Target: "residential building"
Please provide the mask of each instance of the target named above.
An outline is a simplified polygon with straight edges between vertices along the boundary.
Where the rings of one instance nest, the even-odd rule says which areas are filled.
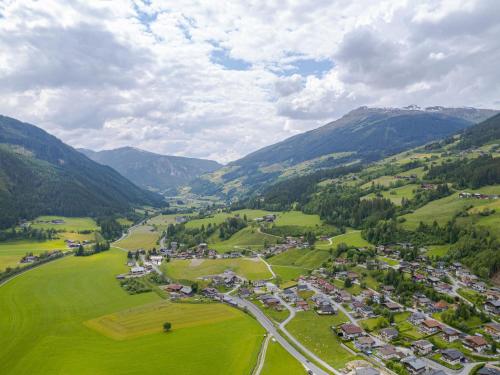
[[[387,328],[380,330],[380,335],[384,340],[389,341],[395,339],[399,336],[399,333],[397,329],[393,328]]]
[[[426,355],[432,352],[433,348],[433,344],[427,340],[418,340],[413,343],[412,346],[415,352],[420,355]]]
[[[366,351],[372,349],[375,344],[375,340],[372,337],[368,336],[361,336],[356,339],[354,344],[359,350]]]
[[[485,332],[492,336],[495,339],[500,339],[500,324],[495,322],[493,322],[485,324],[484,328]]]
[[[401,363],[403,363],[406,369],[413,375],[422,374],[426,371],[427,367],[425,363],[422,359],[413,356],[409,356],[401,360]]]
[[[461,361],[464,360],[464,355],[459,351],[455,349],[446,349],[441,351],[441,359],[445,362],[453,366],[456,365],[460,364]]]
[[[420,326],[421,330],[428,334],[431,334],[436,332],[440,329],[441,325],[438,321],[431,319],[427,319],[423,321]]]
[[[443,339],[447,341],[447,342],[451,342],[455,341],[460,338],[460,333],[457,331],[451,328],[447,327],[443,327],[442,329],[443,335]]]
[[[363,333],[362,329],[358,326],[354,324],[348,323],[346,323],[340,326],[339,335],[342,337],[347,340],[351,340],[362,335]]]
[[[476,352],[480,353],[488,349],[489,346],[487,342],[484,337],[480,336],[467,336],[465,339],[463,344],[468,348]]]
[[[396,359],[399,358],[399,353],[395,347],[391,345],[387,345],[382,347],[378,349],[378,355],[381,359],[386,360]]]

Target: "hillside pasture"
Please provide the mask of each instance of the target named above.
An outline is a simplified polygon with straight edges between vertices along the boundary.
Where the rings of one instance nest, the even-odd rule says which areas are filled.
[[[46,251],[57,250],[65,250],[67,247],[64,241],[60,239],[56,240],[38,241],[25,240],[0,242],[0,270],[3,270],[8,267],[22,266],[19,262],[23,256],[25,256],[28,252],[37,255]]]
[[[227,270],[230,270],[243,277],[249,280],[267,279],[273,277],[264,262],[257,258],[235,258],[233,259],[205,259],[183,260],[173,260],[167,263],[163,263],[161,267],[167,276],[175,280],[196,280],[201,277],[219,274]]]
[[[293,357],[278,343],[272,340],[268,344],[264,365],[261,374],[264,375],[305,375],[306,372],[303,366]]]
[[[264,332],[255,320],[238,310],[229,311],[227,306],[184,305],[172,304],[172,309],[183,308],[182,312],[170,311],[160,312],[162,318],[157,317],[153,310],[164,303],[155,292],[128,296],[115,279],[115,275],[127,271],[124,263],[125,257],[122,251],[112,250],[88,257],[69,257],[46,264],[23,274],[0,287],[0,360],[3,375],[24,374],[152,374],[171,373],[183,375],[201,373],[210,375],[250,373],[255,363],[261,344]],[[120,341],[110,337],[110,331],[104,332],[89,327],[89,323],[103,320],[113,321],[112,330],[113,334],[120,330]],[[164,333],[154,326],[163,324],[163,319],[173,319],[172,332]],[[203,312],[216,319],[214,323],[208,322]],[[198,307],[202,313],[195,312]]]
[[[153,248],[158,248],[159,246],[157,243],[160,237],[160,233],[151,226],[147,225],[140,225],[129,230],[129,234],[123,239],[116,242],[116,246],[122,248],[126,250],[130,250],[134,251],[140,249],[149,250]]]
[[[349,246],[356,247],[366,247],[372,245],[368,241],[364,240],[361,235],[361,231],[357,230],[352,230],[345,233],[346,234],[339,235],[331,238],[332,245],[328,244],[329,247],[336,248],[340,243],[344,243]]]
[[[300,211],[286,211],[288,212],[279,213],[275,222],[275,226],[289,226],[312,227],[321,226],[322,222],[319,215],[313,215],[305,214]]]
[[[219,252],[224,253],[234,251],[241,251],[242,249],[259,250],[263,248],[267,244],[275,244],[279,238],[262,232],[257,227],[248,226],[235,233],[227,240],[221,241],[218,237],[218,231],[208,240],[211,248],[213,248]]]
[[[96,222],[92,218],[86,217],[74,217],[52,216],[40,216],[34,220],[31,224],[32,227],[36,229],[54,229],[60,231],[70,232],[89,231],[94,231],[100,229]],[[54,221],[61,221],[61,223],[54,223]]]
[[[320,267],[322,263],[326,261],[330,256],[329,252],[324,250],[302,249],[290,249],[272,257],[267,260],[271,265],[275,266],[292,266],[299,267],[307,269],[314,269]]]
[[[416,184],[410,184],[399,187],[390,189],[390,190],[380,192],[383,198],[388,199],[396,205],[401,205],[403,198],[409,199],[413,199],[415,189],[418,187]],[[371,193],[361,198],[363,199],[371,199],[376,197],[375,193]]]

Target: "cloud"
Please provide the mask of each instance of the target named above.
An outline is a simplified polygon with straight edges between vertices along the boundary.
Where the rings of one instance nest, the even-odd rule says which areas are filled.
[[[403,106],[408,104],[498,106],[499,89],[500,25],[496,20],[500,5],[494,0],[471,1],[426,0],[421,2],[393,1],[347,0],[304,2],[300,0],[244,2],[125,0],[102,2],[49,0],[42,2],[3,1],[0,5],[0,112],[43,127],[74,146],[105,149],[129,145],[161,153],[212,158],[226,162],[297,133],[322,125],[361,105]]]

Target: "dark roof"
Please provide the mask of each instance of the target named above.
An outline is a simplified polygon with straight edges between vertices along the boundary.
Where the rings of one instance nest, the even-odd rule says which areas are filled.
[[[499,370],[496,368],[490,367],[486,367],[486,366],[477,371],[477,374],[482,375],[500,375],[500,370]]]
[[[454,360],[461,359],[463,356],[463,354],[459,351],[455,349],[446,349],[441,351],[441,354],[446,357],[452,360]]]
[[[358,326],[353,324],[346,323],[341,326],[341,328],[345,333],[350,334],[362,333],[362,329]]]

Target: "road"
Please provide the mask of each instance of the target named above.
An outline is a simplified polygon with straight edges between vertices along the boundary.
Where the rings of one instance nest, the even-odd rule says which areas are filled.
[[[268,333],[274,337],[278,343],[303,365],[306,369],[310,370],[316,375],[328,375],[329,373],[312,363],[282,336],[278,330],[268,317],[264,315],[264,313],[252,303],[239,297],[233,296],[229,296],[233,302],[237,303],[239,307],[242,307],[252,314]],[[318,357],[294,338],[293,336],[289,336],[289,339],[303,352],[336,375],[340,375],[340,373]]]
[[[268,334],[265,339],[260,354],[259,352],[258,362],[255,370],[252,375],[260,375],[262,371],[265,361],[267,350],[269,343],[270,340],[272,336]]]
[[[330,296],[325,294],[317,288],[311,284],[307,283],[308,287],[316,293],[324,296],[340,311],[345,314],[348,319],[354,324],[357,324],[357,320],[351,316],[351,315],[342,305],[338,303]]]
[[[258,255],[258,258],[265,264],[272,275],[272,277],[268,279],[270,280],[277,277],[276,276],[276,275],[272,268],[272,266],[260,255]]]

